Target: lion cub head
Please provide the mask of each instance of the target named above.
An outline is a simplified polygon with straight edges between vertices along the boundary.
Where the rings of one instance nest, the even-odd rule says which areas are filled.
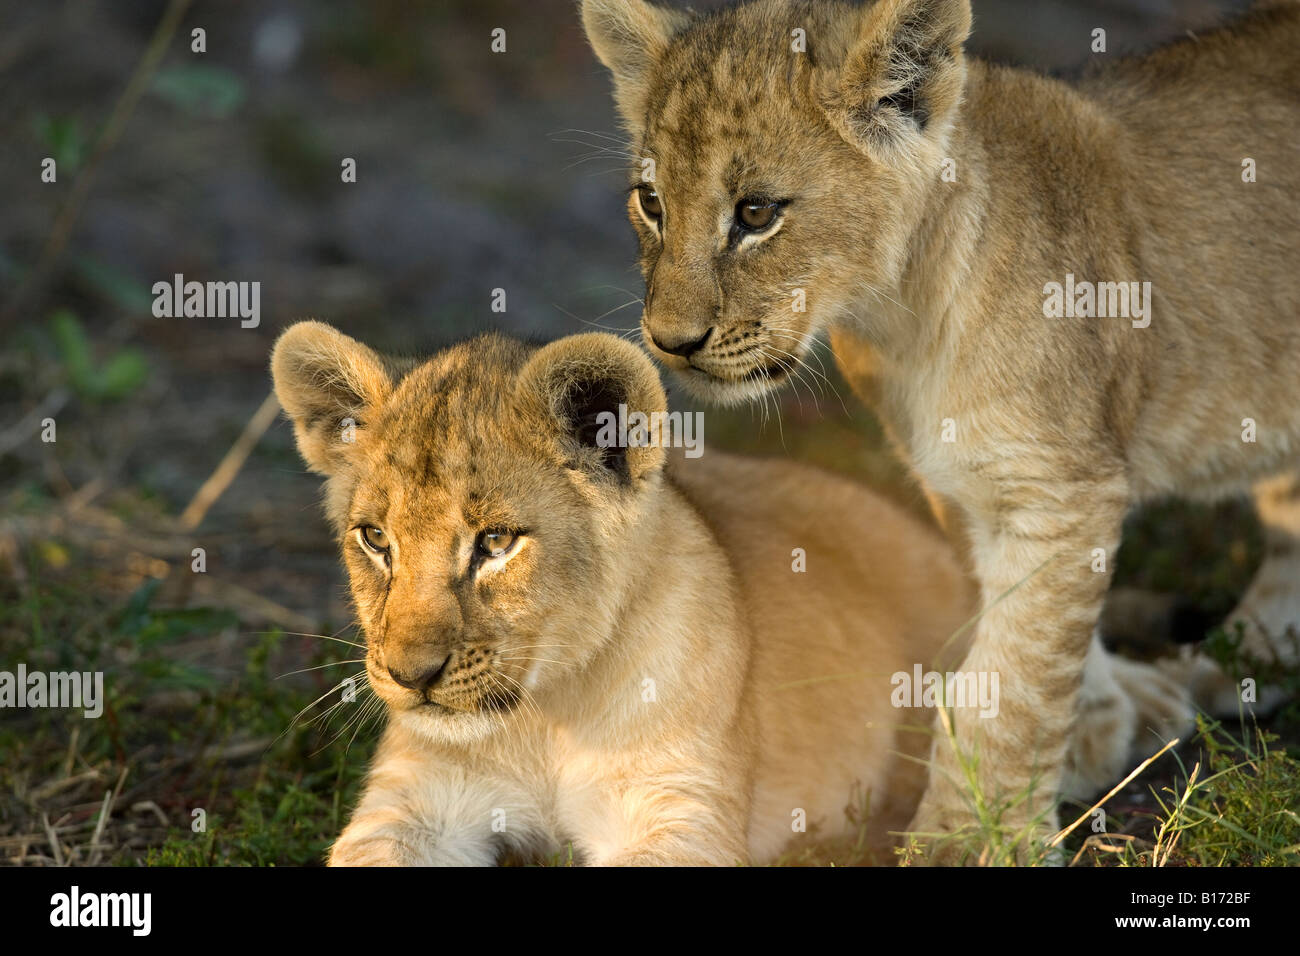
[[[565,680],[612,635],[622,595],[634,579],[637,528],[652,514],[664,461],[661,441],[635,447],[603,447],[596,442],[598,413],[618,409],[661,410],[667,403],[651,361],[633,345],[604,334],[580,335],[539,348],[489,334],[440,352],[422,364],[397,363],[324,324],[302,321],[282,334],[270,359],[276,394],[294,426],[300,452],[311,469],[326,476],[326,511],[338,535],[357,613],[367,638],[366,673],[394,716],[433,736],[469,740],[501,724],[501,715]]]
[[[596,55],[613,73],[616,101],[631,138],[626,148],[632,173],[627,210],[639,238],[646,291],[642,330],[647,347],[701,397],[726,403],[754,397],[795,373],[818,331],[863,302],[889,302],[907,263],[910,237],[924,213],[927,197],[936,186],[965,80],[962,46],[970,27],[969,0],[881,0],[861,7],[844,3],[753,0],[699,16],[638,0],[583,0],[583,22]]]

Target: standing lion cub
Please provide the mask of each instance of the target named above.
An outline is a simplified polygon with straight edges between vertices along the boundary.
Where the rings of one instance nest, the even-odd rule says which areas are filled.
[[[327,476],[325,507],[339,539],[367,646],[366,675],[390,716],[360,804],[329,857],[333,864],[482,864],[573,848],[577,859],[592,864],[732,863],[769,860],[799,841],[853,830],[846,809],[866,807],[870,845],[883,848],[907,821],[921,792],[931,710],[899,707],[898,676],[961,659],[959,643],[941,660],[940,650],[970,616],[973,600],[960,565],[937,534],[849,481],[791,463],[748,461],[706,449],[702,458],[666,457],[662,429],[630,448],[600,439],[601,413],[664,412],[665,397],[649,357],[614,336],[587,333],[538,348],[490,334],[448,349],[417,365],[394,362],[322,323],[302,322],[284,332],[271,357],[275,387],[309,467]],[[1092,659],[1095,717],[1081,737],[1075,769],[1084,789],[1106,783],[1163,736],[1182,731],[1191,716],[1184,676],[1110,658],[1097,647]],[[996,695],[968,703],[997,711]]]
[[[1097,72],[1078,85],[973,60],[962,50],[972,24],[969,0],[880,0],[859,5],[823,0],[754,0],[700,15],[639,0],[584,0],[581,11],[592,47],[613,75],[616,100],[628,131],[629,215],[639,237],[646,290],[642,329],[647,347],[703,397],[734,402],[757,396],[795,375],[816,334],[829,328],[838,361],[857,391],[873,403],[916,472],[966,529],[983,609],[964,669],[1001,677],[1003,707],[994,722],[957,713],[957,749],[978,752],[980,784],[994,798],[1030,791],[1015,813],[1050,824],[1090,646],[1129,508],[1171,494],[1218,497],[1267,478],[1256,496],[1270,537],[1268,559],[1237,614],[1257,655],[1297,659],[1284,638],[1300,618],[1300,267],[1300,3],[1264,2],[1230,28],[1189,36],[1140,59],[1096,52]],[[939,838],[975,821],[953,746],[941,740],[932,754],[936,769],[911,829]]]

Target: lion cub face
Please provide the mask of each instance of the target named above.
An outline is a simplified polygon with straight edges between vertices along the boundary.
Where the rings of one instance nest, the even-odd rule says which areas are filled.
[[[797,373],[816,333],[861,302],[886,302],[906,262],[908,240],[939,173],[947,137],[965,78],[960,49],[971,22],[967,0],[882,0],[864,9],[841,4],[756,0],[700,17],[634,0],[583,0],[584,21],[593,49],[614,75],[617,103],[631,135],[629,215],[638,235],[646,292],[641,331],[648,348],[703,398],[726,403],[751,398]]]
[[[638,518],[652,499],[662,461],[661,448],[599,448],[593,443],[595,415],[618,406],[661,408],[665,400],[650,362],[631,345],[605,335],[580,336],[537,350],[498,336],[484,336],[440,353],[398,379],[394,364],[328,326],[305,321],[286,330],[271,357],[276,393],[294,423],[300,450],[311,468],[328,476],[326,507],[339,539],[358,616],[367,638],[366,670],[370,683],[395,716],[437,736],[474,737],[500,726],[500,713],[522,706],[573,675],[589,655],[611,637],[624,566]]]

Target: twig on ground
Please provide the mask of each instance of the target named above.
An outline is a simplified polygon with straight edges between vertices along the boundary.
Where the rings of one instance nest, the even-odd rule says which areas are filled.
[[[53,850],[55,863],[58,866],[65,866],[61,847],[58,838],[51,825],[47,814],[42,813],[42,823],[50,844]]]
[[[52,391],[29,413],[0,435],[0,455],[4,455],[16,448],[40,428],[43,420],[58,413],[70,399],[71,394],[66,388],[57,388]]]
[[[179,520],[180,526],[190,531],[198,526],[209,509],[234,479],[258,441],[275,419],[280,407],[274,393],[268,395],[225,456],[182,513]]]
[[[98,864],[102,854],[101,840],[106,823],[112,812],[112,805],[114,796],[113,792],[106,790],[98,819],[91,839],[90,848],[91,853],[89,865],[94,866]]]
[[[47,799],[65,790],[90,780],[98,780],[101,776],[101,772],[97,769],[92,769],[79,774],[50,781],[37,787],[28,794],[27,799],[32,805]]]
[[[168,827],[171,825],[169,820],[164,812],[154,800],[146,800],[137,802],[131,805],[130,810],[137,813],[152,812],[159,820],[163,827]]]
[[[1142,762],[1119,783],[1068,826],[1062,829],[1049,840],[1047,846],[1051,848],[1056,846],[1096,810],[1102,806],[1111,798],[1167,751],[1179,743],[1180,738],[1173,738],[1156,753]]]

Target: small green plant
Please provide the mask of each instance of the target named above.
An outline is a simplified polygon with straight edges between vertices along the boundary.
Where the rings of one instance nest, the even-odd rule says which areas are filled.
[[[1148,787],[1156,805],[1156,812],[1112,816],[1113,832],[1090,835],[1078,845],[1073,861],[1089,865],[1141,867],[1211,866],[1300,866],[1300,819],[1294,798],[1300,787],[1300,762],[1279,745],[1277,736],[1252,724],[1238,739],[1223,723],[1203,716],[1198,717],[1197,734],[1185,750],[1193,754],[1190,771],[1183,756],[1175,754],[1179,771],[1169,782]]]
[[[80,398],[94,402],[119,400],[135,392],[147,379],[149,371],[147,360],[139,350],[126,348],[115,351],[102,362],[95,361],[93,347],[81,323],[71,311],[64,309],[56,312],[50,318],[50,330],[69,384]]]
[[[74,116],[51,116],[47,114],[40,114],[34,119],[35,133],[45,147],[50,150],[50,155],[54,159],[61,174],[67,176],[75,173],[81,166],[89,150],[89,138],[83,131],[79,120]]]
[[[1198,718],[1199,741],[1204,745],[1205,763],[1197,762],[1181,781],[1156,796],[1164,818],[1156,832],[1155,843],[1143,861],[1154,866],[1177,864],[1200,866],[1300,866],[1300,815],[1297,811],[1296,794],[1300,792],[1300,762],[1276,745],[1278,737],[1254,726],[1251,737],[1234,738],[1220,722]]]
[[[246,99],[246,85],[237,73],[225,68],[195,64],[175,66],[159,70],[153,79],[152,88],[154,93],[188,115],[205,119],[220,119],[233,115]]]

